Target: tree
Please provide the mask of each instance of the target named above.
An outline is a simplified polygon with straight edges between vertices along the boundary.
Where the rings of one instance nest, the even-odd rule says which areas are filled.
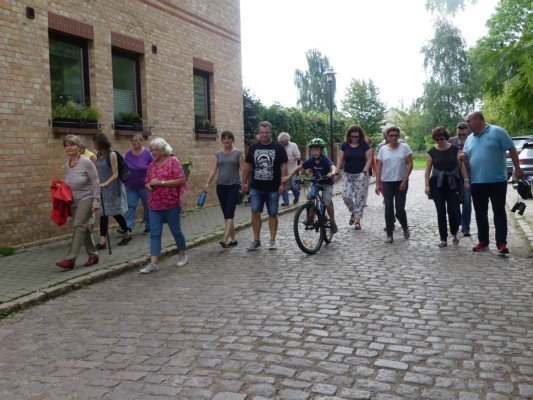
[[[424,129],[421,121],[422,119],[422,115],[420,99],[412,102],[410,106],[406,107],[402,104],[398,113],[396,113],[397,118],[392,122],[401,128],[402,132],[402,138],[407,141],[413,151],[424,150],[427,148],[426,143],[426,138],[428,138],[428,132]]]
[[[255,134],[258,124],[261,122],[260,117],[261,110],[265,108],[264,107],[259,99],[255,97],[255,95],[250,93],[250,88],[244,88],[243,93],[243,112],[245,144],[249,145],[254,142]]]
[[[321,53],[315,49],[311,49],[306,52],[306,57],[308,65],[308,71],[302,71],[298,69],[295,72],[295,77],[294,81],[298,91],[298,96],[297,105],[304,111],[316,110],[322,112],[329,110],[329,86],[323,74],[330,65],[327,56],[322,57]],[[336,88],[334,79],[332,85],[333,98],[334,100]]]
[[[424,55],[424,67],[430,77],[424,84],[424,93],[421,100],[423,114],[422,123],[427,132],[436,126],[446,126],[453,130],[458,121],[463,120],[465,115],[475,107],[475,100],[480,94],[479,88],[474,84],[475,78],[466,49],[466,45],[459,30],[443,17],[435,21],[435,36],[420,50]]]
[[[386,107],[379,97],[380,92],[371,79],[367,82],[364,80],[358,80],[352,79],[345,93],[345,98],[342,102],[342,107],[343,113],[347,115],[354,123],[360,125],[366,131],[368,135],[374,135],[381,132],[381,128],[384,122]]]
[[[453,15],[459,10],[464,10],[465,6],[465,0],[426,0],[426,9],[432,13],[435,12],[442,12]],[[471,0],[469,1],[471,4],[475,4],[476,0]]]
[[[496,111],[494,115],[501,124],[504,120],[508,129],[533,128],[533,12],[531,6],[531,0],[501,0],[495,12],[486,24],[489,29],[487,36],[481,39],[471,51],[472,58],[477,69],[482,71],[485,79],[482,86],[485,92],[485,100],[489,100],[492,105],[497,104],[499,106],[491,111]]]

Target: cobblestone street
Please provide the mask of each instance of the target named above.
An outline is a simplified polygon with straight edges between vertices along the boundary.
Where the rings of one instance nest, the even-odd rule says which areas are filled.
[[[246,247],[252,237],[251,228],[239,232],[239,247],[223,250],[216,242],[188,250],[189,264],[181,268],[175,268],[176,256],[163,261],[159,272],[147,275],[131,272],[85,288],[0,320],[0,399],[214,399],[218,400],[301,399],[533,399],[533,269],[528,247],[509,217],[509,257],[498,256],[493,241],[489,252],[473,253],[470,248],[477,243],[474,217],[471,238],[460,237],[460,244],[439,249],[435,206],[423,193],[423,171],[413,172],[406,206],[412,237],[406,242],[398,226],[392,245],[385,242],[383,207],[372,185],[360,232],[347,225],[349,216],[340,196],[334,197],[339,233],[314,256],[306,256],[296,245],[292,229],[293,212],[280,216],[278,250],[268,251],[268,223],[262,225],[263,250],[247,252]]]

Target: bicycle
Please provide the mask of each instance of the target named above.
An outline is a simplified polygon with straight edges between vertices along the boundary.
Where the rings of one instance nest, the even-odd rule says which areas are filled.
[[[304,252],[311,255],[319,251],[323,243],[329,244],[332,240],[333,234],[330,224],[330,222],[321,193],[323,188],[319,183],[330,179],[326,177],[317,178],[313,177],[311,178],[302,178],[297,180],[297,183],[303,185],[310,182],[309,197],[306,203],[299,207],[295,215],[293,225],[293,229],[296,241],[300,249]]]

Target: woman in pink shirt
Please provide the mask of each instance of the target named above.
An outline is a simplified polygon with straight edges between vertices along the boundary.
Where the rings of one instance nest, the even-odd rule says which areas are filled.
[[[145,186],[148,191],[148,203],[150,226],[150,247],[151,261],[147,266],[140,270],[141,274],[158,271],[157,261],[161,253],[161,238],[163,225],[166,221],[174,238],[179,252],[178,267],[184,266],[187,262],[185,238],[181,229],[180,220],[183,195],[186,191],[186,176],[178,159],[172,156],[172,148],[163,138],[155,138],[150,144],[150,150],[155,160],[149,165],[145,181]]]

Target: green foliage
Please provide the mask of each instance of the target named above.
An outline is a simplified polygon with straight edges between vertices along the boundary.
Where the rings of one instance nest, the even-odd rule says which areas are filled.
[[[424,130],[428,131],[437,126],[445,126],[453,130],[457,122],[461,121],[468,112],[475,108],[475,99],[480,96],[480,91],[475,82],[475,77],[467,51],[465,42],[459,30],[443,17],[435,21],[435,36],[420,50],[424,55],[424,67],[431,77],[424,84],[424,93],[421,99],[421,104],[423,113],[421,123]]]
[[[349,86],[346,91],[345,98],[342,102],[342,112],[347,115],[353,123],[361,126],[368,135],[379,135],[384,121],[386,108],[385,104],[380,100],[379,96],[380,92],[371,79],[368,83],[364,80],[358,80],[352,79]]]
[[[139,124],[143,122],[142,118],[135,112],[121,112],[120,111],[119,116],[122,122],[126,124]]]
[[[61,104],[55,107],[52,113],[52,118],[55,119],[80,119],[96,121],[100,119],[101,115],[101,111],[97,107],[93,106],[87,106],[83,107],[74,101],[69,99],[65,104]]]
[[[0,255],[5,256],[9,256],[15,253],[16,251],[16,249],[11,247],[0,247]]]
[[[253,143],[259,122],[261,122],[260,116],[261,112],[264,108],[261,102],[255,95],[251,93],[249,88],[244,88],[243,93],[243,102],[244,136],[245,144],[249,145]]]
[[[211,129],[215,128],[213,124],[210,120],[200,118],[196,118],[195,121],[195,129]]]
[[[458,10],[464,10],[465,6],[465,0],[426,0],[426,9],[432,13],[437,12],[441,13],[443,12],[448,14],[455,15]],[[470,3],[475,4],[477,0],[470,0]]]
[[[82,108],[80,115],[82,119],[83,119],[91,121],[99,121],[101,117],[101,113],[99,109],[97,107],[93,106],[89,106]]]
[[[494,13],[487,23],[489,30],[487,36],[481,39],[471,51],[472,57],[477,68],[483,71],[484,78],[483,85],[485,92],[484,101],[492,100],[490,111],[501,124],[512,130],[533,129],[533,9],[531,0],[501,0]]]
[[[296,70],[294,81],[298,91],[298,95],[297,106],[301,107],[303,111],[308,111],[315,110],[323,112],[329,110],[329,84],[323,74],[330,65],[328,57],[324,56],[316,49],[311,49],[306,52],[306,56],[309,70],[307,71]],[[336,86],[334,78],[331,87],[332,85],[332,98],[335,99]]]
[[[422,150],[426,149],[426,138],[431,133],[422,125],[422,113],[420,101],[414,101],[410,106],[406,107],[402,106],[398,113],[396,113],[396,117],[393,123],[401,128],[402,132],[402,137],[410,146],[413,151]]]
[[[81,114],[81,106],[74,101],[70,100],[64,104],[56,106],[56,107],[52,112],[52,118],[55,119],[69,118],[72,119],[79,119]]]

